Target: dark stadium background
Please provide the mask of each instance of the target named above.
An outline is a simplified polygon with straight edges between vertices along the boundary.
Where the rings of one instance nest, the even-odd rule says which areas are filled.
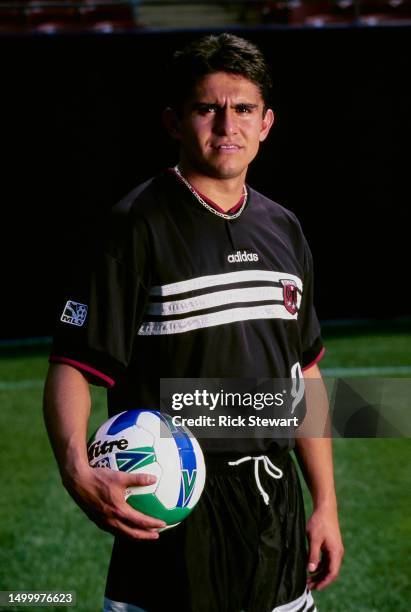
[[[249,176],[249,183],[297,213],[312,247],[316,268],[316,300],[320,319],[393,318],[411,314],[406,285],[409,277],[410,110],[411,106],[409,36],[408,27],[348,28],[234,29],[260,45],[273,68],[277,124]],[[199,33],[183,31],[139,32],[119,35],[37,36],[4,36],[0,38],[1,75],[1,145],[3,157],[0,187],[2,218],[0,237],[3,267],[0,338],[51,335],[55,291],[67,263],[74,264],[80,269],[85,265],[82,241],[99,216],[134,186],[176,160],[175,148],[161,127],[160,114],[164,92],[164,62],[171,52]]]

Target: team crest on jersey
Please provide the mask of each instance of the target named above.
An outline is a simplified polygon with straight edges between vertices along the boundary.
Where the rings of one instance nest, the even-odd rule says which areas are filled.
[[[79,326],[83,326],[87,316],[88,309],[87,305],[72,301],[68,300],[64,308],[60,319],[63,323],[67,323],[73,325]]]
[[[283,286],[283,297],[284,305],[286,309],[290,314],[294,315],[297,311],[297,299],[298,295],[297,286],[294,280],[287,279],[279,280]]]

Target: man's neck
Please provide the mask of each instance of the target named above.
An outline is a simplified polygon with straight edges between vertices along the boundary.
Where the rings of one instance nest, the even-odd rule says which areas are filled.
[[[184,177],[194,188],[198,192],[216,204],[222,209],[227,212],[237,204],[243,195],[244,189],[245,174],[231,179],[219,179],[200,174],[184,166],[184,164],[180,162],[179,167],[181,173]]]

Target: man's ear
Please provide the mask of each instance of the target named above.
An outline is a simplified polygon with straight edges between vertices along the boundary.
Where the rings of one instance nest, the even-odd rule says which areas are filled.
[[[167,131],[172,138],[179,140],[180,138],[180,121],[178,116],[175,110],[170,107],[168,107],[163,110],[162,117],[163,123]]]
[[[274,122],[275,118],[274,111],[273,113],[272,109],[267,109],[263,118],[260,134],[259,138],[260,142],[263,142],[267,137],[272,126]]]

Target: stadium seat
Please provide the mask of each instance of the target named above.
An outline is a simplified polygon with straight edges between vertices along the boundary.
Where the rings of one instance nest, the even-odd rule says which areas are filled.
[[[17,8],[12,5],[0,6],[0,33],[27,31],[37,33],[47,33],[51,34],[78,31],[112,32],[133,29],[138,25],[134,17],[132,4],[124,0],[67,0],[26,0],[26,2],[21,2]]]
[[[294,23],[303,23],[301,24],[320,27],[328,25],[339,25],[337,24],[347,25],[351,24],[356,20],[355,0],[329,0],[321,2],[306,2],[302,3],[298,11],[295,10]]]
[[[90,0],[85,0],[79,10],[81,25],[88,30],[103,32],[110,32],[118,30],[131,29],[137,27],[133,12],[133,8],[131,4],[126,3],[98,2]]]
[[[396,24],[400,25],[405,23],[410,24],[411,22],[411,0],[361,0],[360,5],[360,23],[367,25],[381,25],[385,24],[396,25]]]
[[[75,6],[68,2],[63,2],[58,5],[53,5],[47,6],[46,2],[37,2],[30,2],[26,11],[27,28],[32,31],[44,33],[55,33],[75,30],[79,29],[79,19],[78,12]]]
[[[261,9],[262,21],[265,23],[272,23],[294,25],[324,25],[337,23],[350,24],[355,20],[355,5],[354,0],[335,0],[315,1],[291,0],[289,1],[265,2]]]

